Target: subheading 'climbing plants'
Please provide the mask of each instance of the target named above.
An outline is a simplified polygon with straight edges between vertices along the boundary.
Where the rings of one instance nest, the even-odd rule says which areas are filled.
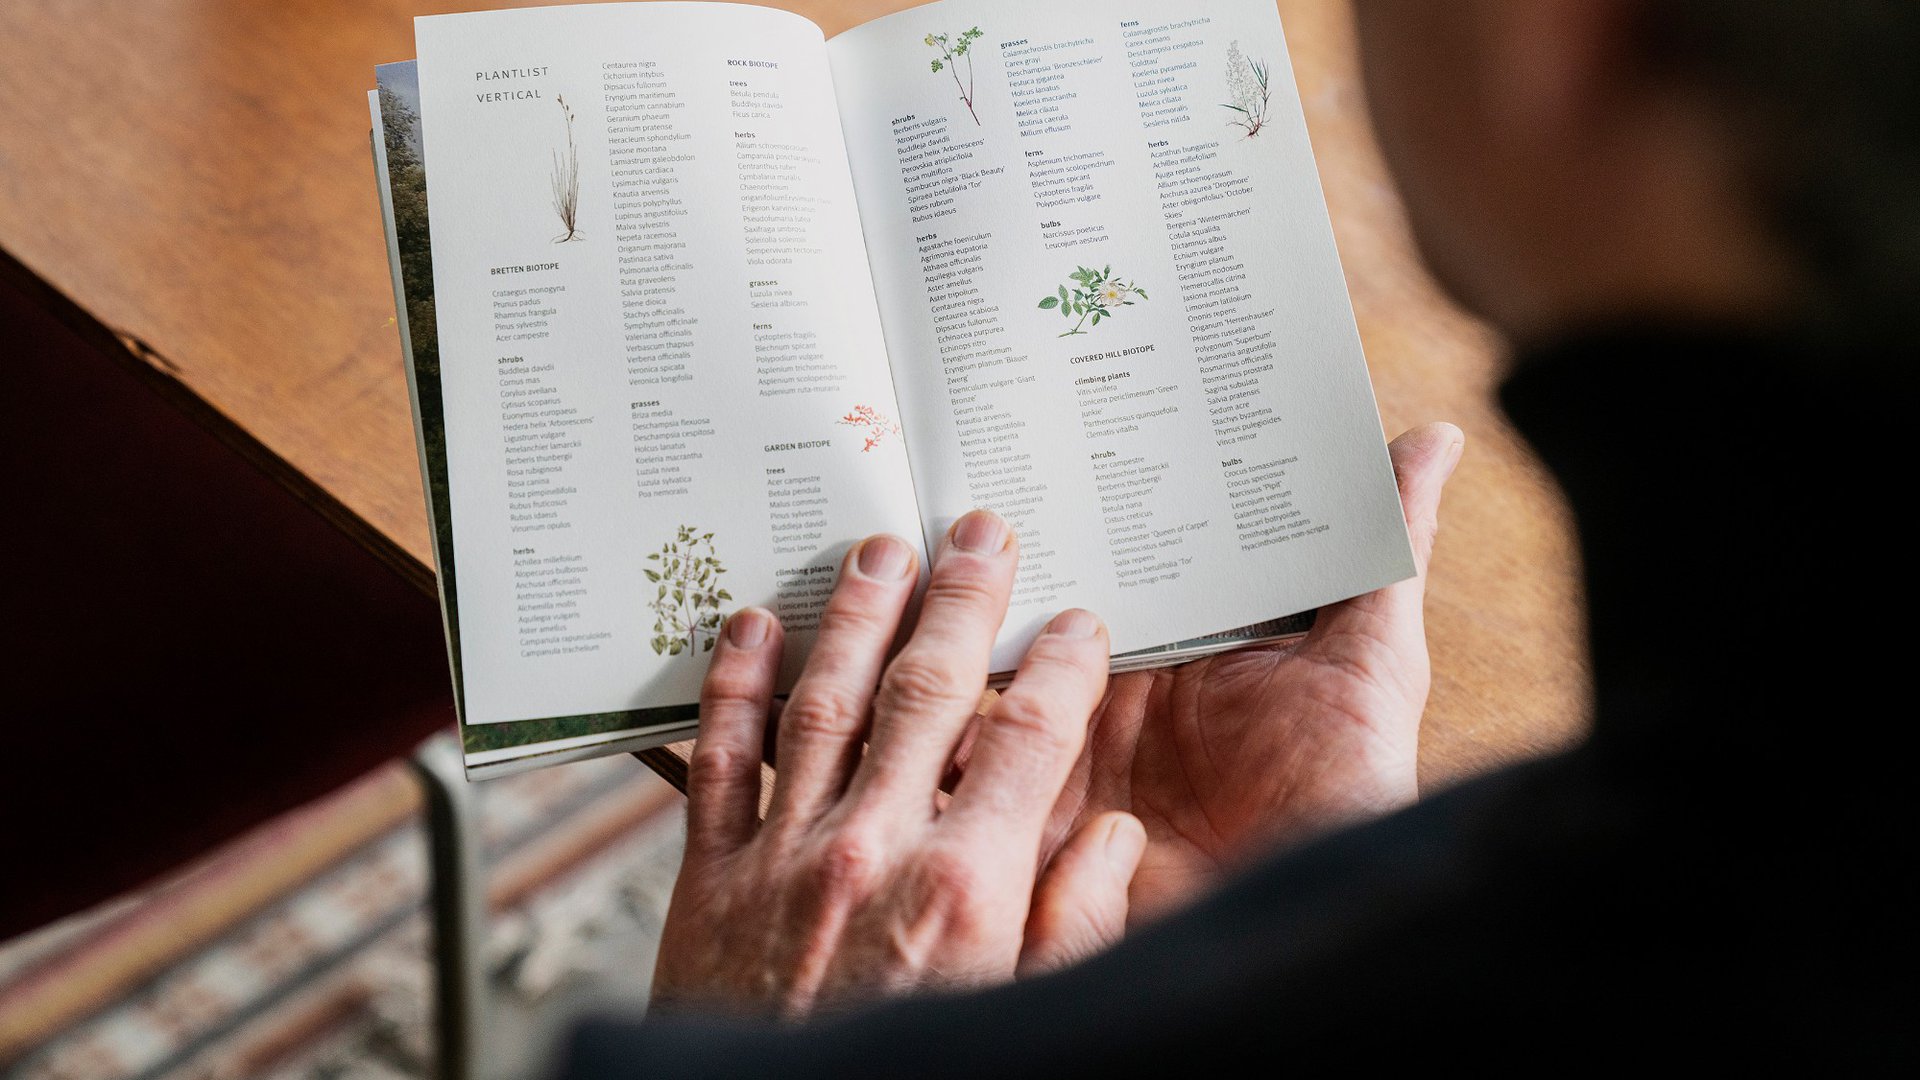
[[[646,557],[655,566],[644,570],[649,581],[657,583],[657,595],[651,606],[656,616],[651,647],[656,654],[674,656],[712,651],[723,621],[722,604],[732,600],[731,594],[717,582],[726,571],[713,544],[714,532],[699,533],[693,526],[679,526],[675,540]]]

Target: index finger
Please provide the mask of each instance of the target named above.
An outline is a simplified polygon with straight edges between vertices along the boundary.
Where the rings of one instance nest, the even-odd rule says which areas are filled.
[[[1055,617],[1029,648],[1012,682],[982,721],[968,766],[939,827],[975,833],[979,839],[999,843],[1036,844],[1084,744],[1089,720],[1105,689],[1110,659],[1109,639],[1103,623],[1088,611],[1071,609]]]
[[[911,638],[882,675],[875,699],[870,746],[856,778],[854,798],[866,805],[887,808],[929,804],[985,686],[991,649],[1005,616],[1018,561],[1018,540],[1005,520],[990,512],[975,509],[958,520],[940,546]]]

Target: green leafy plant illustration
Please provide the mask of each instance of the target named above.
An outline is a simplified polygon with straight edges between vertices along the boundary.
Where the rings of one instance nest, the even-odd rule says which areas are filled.
[[[928,34],[924,40],[925,45],[940,50],[941,57],[931,61],[931,71],[936,74],[946,71],[951,74],[963,102],[979,127],[980,121],[974,106],[974,76],[971,45],[984,34],[977,26],[960,33],[957,40],[950,40],[947,34]],[[960,68],[963,60],[966,71],[965,82],[961,81]]]
[[[672,656],[712,651],[723,621],[722,605],[732,600],[731,594],[717,582],[726,571],[713,544],[714,533],[680,525],[674,540],[646,557],[655,566],[643,569],[648,579],[658,585],[657,595],[651,606],[656,616],[651,647],[656,654]]]
[[[583,238],[577,228],[580,190],[579,160],[574,134],[574,112],[561,95],[556,98],[564,115],[566,131],[566,150],[564,158],[558,149],[552,151],[552,166],[550,176],[552,207],[565,229],[565,233],[555,238],[554,243],[564,243]]]
[[[1226,78],[1232,102],[1222,103],[1222,107],[1240,114],[1240,118],[1229,121],[1229,126],[1241,128],[1249,139],[1257,135],[1266,122],[1270,95],[1267,63],[1248,60],[1241,51],[1236,39],[1228,49]]]
[[[1065,318],[1079,317],[1071,328],[1057,336],[1062,337],[1087,333],[1103,320],[1113,318],[1120,308],[1149,299],[1146,289],[1113,276],[1110,265],[1097,270],[1081,266],[1069,275],[1072,285],[1061,285],[1055,293],[1042,297],[1037,306],[1044,310],[1060,310]]]

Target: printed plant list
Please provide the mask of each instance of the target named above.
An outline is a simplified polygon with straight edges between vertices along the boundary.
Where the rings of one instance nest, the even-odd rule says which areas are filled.
[[[1051,614],[1070,602],[1104,614],[1120,651],[1189,638],[1316,607],[1412,574],[1402,517],[1276,13],[1264,0],[1172,5],[1130,0],[1094,7],[954,0],[879,19],[831,40],[836,86],[921,504],[930,534],[973,505],[993,506],[1014,520],[1025,552],[1001,667]]]
[[[417,29],[444,399],[468,723],[602,713],[693,701],[724,615],[750,603],[776,610],[793,638],[788,657],[797,668],[842,555],[855,538],[884,530],[917,539],[920,529],[821,34],[811,23],[780,11],[729,5],[613,5],[422,18]]]

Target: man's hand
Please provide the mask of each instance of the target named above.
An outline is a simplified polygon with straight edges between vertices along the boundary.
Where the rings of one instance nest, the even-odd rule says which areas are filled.
[[[1105,687],[1110,645],[1102,623],[1086,611],[1064,611],[1035,641],[1011,684],[972,737],[968,774],[948,798],[939,787],[982,693],[991,645],[1004,619],[1018,557],[1011,529],[993,514],[976,511],[960,519],[940,546],[916,626],[897,658],[885,663],[917,576],[913,550],[895,537],[873,537],[851,551],[821,620],[817,643],[777,722],[778,773],[766,821],[757,820],[763,743],[782,646],[782,628],[769,612],[751,608],[733,615],[716,651],[701,697],[702,727],[690,766],[688,848],[666,922],[655,981],[657,1001],[701,1001],[798,1017],[824,1003],[932,985],[963,986],[1007,980],[1019,970],[1055,965],[1101,946],[1124,926],[1128,884],[1146,841],[1139,822],[1123,812],[1088,812],[1049,846],[1058,849],[1039,878],[1043,833],[1082,748],[1088,720]]]
[[[1114,677],[1049,830],[1056,843],[1113,810],[1129,810],[1145,825],[1149,843],[1132,886],[1131,913],[1137,920],[1176,907],[1216,882],[1231,868],[1278,845],[1396,809],[1415,800],[1418,730],[1430,683],[1422,607],[1442,488],[1460,458],[1465,436],[1450,424],[1430,424],[1405,433],[1390,448],[1419,574],[1411,580],[1321,610],[1312,633],[1301,642],[1229,653],[1177,667]]]

